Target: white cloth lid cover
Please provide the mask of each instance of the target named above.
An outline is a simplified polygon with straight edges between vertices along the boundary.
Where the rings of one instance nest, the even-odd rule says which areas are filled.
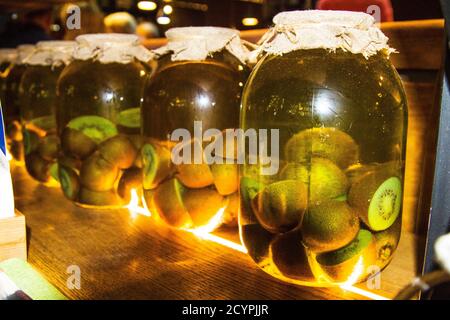
[[[243,63],[246,62],[249,51],[243,44],[239,36],[239,31],[230,28],[214,27],[184,27],[169,29],[166,33],[168,44],[153,51],[158,57],[170,53],[172,61],[185,61],[204,60],[213,53],[223,50],[228,51]]]

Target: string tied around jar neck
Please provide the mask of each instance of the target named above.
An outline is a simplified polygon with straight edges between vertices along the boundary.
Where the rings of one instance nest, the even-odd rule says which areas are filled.
[[[125,64],[133,62],[136,59],[145,63],[149,62],[154,56],[150,51],[140,44],[139,39],[136,35],[126,34],[88,34],[79,36],[76,39],[77,44],[73,56],[74,59],[79,60],[87,60],[92,59],[101,63],[120,63]]]
[[[281,55],[297,50],[324,49],[331,51],[335,51],[338,49],[355,54],[361,54],[367,59],[381,51],[388,55],[397,51],[388,46],[388,39],[378,27],[374,18],[367,14],[359,12],[339,11],[305,10],[307,11],[290,11],[277,14],[273,19],[274,26],[260,39],[258,48],[250,53],[249,60],[255,62],[262,53]]]
[[[76,43],[75,41],[42,41],[37,43],[33,52],[26,58],[25,57],[24,63],[30,65],[51,66],[52,68],[61,66],[69,64],[72,59],[73,52],[75,47]]]
[[[171,53],[171,61],[200,61],[205,59],[215,53],[223,50],[227,51],[237,58],[242,63],[246,63],[249,51],[240,38],[239,31],[230,28],[214,27],[184,27],[169,29],[166,33],[168,44],[153,51],[157,57]]]

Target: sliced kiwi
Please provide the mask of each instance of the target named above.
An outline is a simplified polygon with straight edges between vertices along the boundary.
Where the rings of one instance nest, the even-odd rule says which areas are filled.
[[[66,156],[82,160],[94,153],[97,148],[96,142],[90,138],[80,131],[79,131],[66,127],[63,131],[61,138],[61,147],[64,152]]]
[[[212,188],[204,188],[202,189],[188,189],[184,192],[182,196],[184,205],[190,216],[192,220],[195,227],[200,227],[206,225],[218,212],[225,204],[224,199],[217,191]]]
[[[209,166],[205,163],[200,164],[181,164],[177,166],[177,172],[176,176],[186,187],[193,188],[203,188],[211,185],[215,182]]]
[[[253,211],[259,223],[267,230],[274,233],[286,232],[298,226],[301,222],[307,206],[307,187],[301,180],[283,180],[266,186],[252,201],[252,205]]]
[[[125,127],[132,128],[139,128],[141,124],[140,125],[141,119],[141,110],[138,106],[138,108],[131,108],[123,111],[119,113],[118,120],[118,124]]]
[[[396,220],[400,213],[402,198],[402,181],[396,176],[387,176],[391,173],[382,170],[368,173],[354,182],[350,189],[348,196],[348,202],[358,213],[362,221],[373,231],[381,231],[390,227]]]
[[[240,193],[236,192],[226,197],[227,204],[224,215],[223,220],[223,224],[229,227],[235,227],[238,225],[239,203],[239,194]]]
[[[398,217],[395,223],[389,228],[383,231],[374,233],[377,256],[376,264],[382,269],[386,267],[392,259],[394,253],[397,248],[400,239],[401,231],[401,226],[402,222],[400,217]]]
[[[131,197],[131,190],[134,189],[137,191],[140,191],[142,187],[142,170],[136,167],[132,167],[124,171],[119,181],[117,191],[118,194],[125,202],[129,202]]]
[[[287,160],[291,162],[308,162],[311,157],[316,156],[329,159],[338,165],[340,168],[345,169],[351,165],[357,163],[359,160],[359,147],[350,135],[334,127],[325,127],[321,128],[317,128],[307,129],[300,132],[291,137],[285,146],[285,155]]]
[[[214,184],[218,192],[222,195],[226,196],[234,193],[237,191],[239,178],[238,177],[238,168],[236,164],[212,164],[210,167],[212,175],[214,179]]]
[[[299,179],[309,186],[309,195],[311,203],[315,203],[330,199],[333,199],[346,194],[349,186],[348,179],[341,169],[331,161],[325,158],[313,157],[310,163],[310,168],[303,164],[291,163],[287,164],[280,173],[281,179]]]
[[[48,182],[50,178],[50,174],[49,170],[52,163],[44,159],[36,152],[32,152],[26,156],[25,160],[25,164],[28,172],[33,178],[41,182]]]
[[[345,202],[333,200],[329,200],[318,204],[311,205],[304,216],[301,228],[303,237],[303,243],[310,249],[315,252],[322,252],[335,250],[343,247],[352,241],[356,236],[359,230],[360,225],[357,213]]]
[[[192,220],[188,212],[183,203],[183,196],[185,189],[181,183],[175,177],[162,183],[155,191],[153,195],[153,205],[159,217],[169,225],[178,228],[186,228],[192,226]]]
[[[34,131],[27,129],[23,128],[23,142],[25,155],[26,155],[30,154],[38,149],[40,141],[40,136]]]
[[[38,147],[38,151],[41,157],[48,161],[52,161],[56,159],[59,153],[60,145],[59,139],[57,136],[53,135],[49,135],[42,139]]]
[[[30,125],[36,128],[37,129],[45,131],[50,131],[55,130],[56,126],[56,118],[53,116],[42,116],[44,117],[39,117],[34,119],[30,121]]]
[[[80,183],[79,178],[76,172],[72,168],[61,165],[59,167],[59,179],[62,190],[66,198],[75,202],[78,198],[80,187]]]
[[[246,225],[241,225],[240,227],[241,229],[242,241],[244,245],[247,249],[249,254],[254,260],[258,264],[266,260],[269,255],[269,251],[270,245],[275,235],[262,228],[259,224],[248,224]]]
[[[122,135],[117,135],[99,144],[98,150],[102,158],[121,169],[127,169],[132,166],[136,158],[138,152],[131,141],[126,136]]]
[[[123,204],[122,200],[118,197],[116,193],[112,190],[99,192],[90,190],[85,188],[81,188],[80,193],[79,202],[82,204],[96,206],[119,206]]]
[[[258,222],[253,212],[252,205],[253,200],[260,191],[264,188],[264,184],[258,181],[248,177],[242,177],[240,181],[240,199],[241,217],[242,223],[256,223]]]
[[[143,187],[147,190],[156,188],[161,182],[169,177],[173,173],[174,169],[171,160],[171,154],[169,150],[163,147],[156,145],[148,144],[144,144],[141,150],[141,154],[143,170]]]
[[[335,251],[318,254],[316,259],[328,278],[329,278],[333,281],[342,282],[346,281],[354,277],[356,281],[361,280],[366,276],[366,271],[368,267],[375,264],[376,256],[375,242],[373,236],[370,231],[361,229],[358,233],[354,240],[344,247]]]
[[[90,115],[88,116],[82,116],[72,119],[67,125],[68,128],[79,131],[91,139],[97,144],[99,144],[104,141],[118,134],[118,131],[116,125],[108,119],[98,116]]]
[[[81,185],[85,188],[90,190],[99,192],[111,190],[114,186],[114,185],[119,173],[119,169],[114,165],[102,158],[99,153],[95,153],[83,162],[80,172],[80,177]]]
[[[293,230],[291,231],[277,236],[271,244],[272,260],[280,272],[285,276],[292,279],[311,282],[315,279],[308,261],[306,249],[301,242],[302,237],[299,230]]]

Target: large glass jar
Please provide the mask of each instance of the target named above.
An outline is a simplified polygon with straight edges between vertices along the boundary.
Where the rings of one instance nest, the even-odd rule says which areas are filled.
[[[60,145],[56,127],[56,84],[62,70],[70,61],[75,43],[70,41],[46,41],[37,43],[35,51],[26,59],[28,67],[23,74],[19,90],[19,97],[26,170],[37,181],[51,185],[57,185],[58,173],[57,158],[60,152]]]
[[[19,89],[22,76],[27,67],[25,60],[34,50],[34,45],[22,45],[17,48],[18,55],[16,61],[7,68],[4,73],[5,77],[5,91],[4,89],[2,104],[4,112],[5,126],[5,132],[7,140],[7,148],[13,159],[18,163],[23,163],[24,159],[24,154],[22,130],[20,123],[20,112]]]
[[[260,157],[252,157],[246,147],[246,160],[240,173],[240,229],[243,241],[250,255],[261,268],[270,274],[285,281],[312,286],[325,286],[362,281],[383,269],[390,261],[399,241],[401,225],[401,215],[407,121],[407,108],[404,91],[399,76],[388,58],[391,51],[387,45],[387,39],[375,25],[372,17],[361,13],[305,11],[281,13],[274,18],[275,25],[258,51],[263,55],[251,74],[244,90],[242,102],[241,126],[244,130],[263,129],[279,129],[278,156],[273,143],[271,161],[278,171],[265,170]]]
[[[150,69],[146,63],[151,57],[150,52],[139,44],[138,38],[133,35],[109,34],[95,34],[76,37],[77,44],[72,61],[61,73],[57,87],[58,103],[57,118],[58,132],[61,142],[62,153],[58,160],[60,185],[65,196],[77,204],[84,206],[101,208],[122,206],[130,199],[131,188],[141,189],[141,163],[137,153],[140,146],[140,110],[143,85]]]
[[[15,49],[0,49],[0,104],[4,107],[4,103],[6,91],[6,78],[8,74],[8,69],[17,59],[17,50]]]
[[[230,226],[237,226],[238,198],[238,167],[234,160],[234,152],[216,154],[220,161],[208,162],[204,152],[205,140],[201,133],[211,129],[211,140],[226,134],[223,130],[228,129],[232,131],[238,127],[240,103],[242,88],[248,74],[248,68],[245,63],[247,50],[242,44],[237,31],[224,28],[201,27],[171,28],[167,33],[168,45],[155,51],[159,56],[155,73],[147,82],[144,92],[142,132],[145,145],[142,149],[144,195],[147,206],[154,215],[170,226],[177,228],[203,228],[210,231],[224,223]],[[176,146],[183,146],[192,151],[183,162],[174,161],[172,154]],[[174,137],[179,129],[186,134],[179,142],[180,136]]]

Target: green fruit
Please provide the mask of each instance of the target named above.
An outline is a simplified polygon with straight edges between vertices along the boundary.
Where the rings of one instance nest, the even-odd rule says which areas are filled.
[[[75,171],[69,167],[66,167],[60,164],[59,169],[59,179],[62,190],[64,194],[69,200],[76,201],[78,198],[80,187],[79,177]]]
[[[395,223],[388,229],[374,234],[376,250],[377,255],[376,264],[382,269],[387,266],[391,260],[400,240],[401,230],[401,220],[399,216]]]
[[[57,162],[56,162],[52,164],[49,169],[49,173],[51,177],[52,178],[56,181],[59,182],[59,166]]]
[[[293,230],[287,233],[279,235],[274,239],[271,245],[272,259],[277,268],[283,275],[289,278],[309,282],[314,281],[314,276],[310,267],[305,247],[301,243],[301,233],[297,230]]]
[[[119,169],[114,165],[110,163],[101,157],[99,153],[95,153],[83,162],[80,172],[80,181],[82,186],[90,190],[99,192],[111,190],[114,186],[114,185],[119,173]]]
[[[29,174],[35,179],[41,182],[48,182],[50,178],[50,174],[49,170],[52,163],[46,160],[39,156],[38,152],[32,152],[26,156],[25,161],[26,168]]]
[[[184,205],[192,220],[195,227],[200,227],[206,225],[219,211],[225,204],[224,199],[216,190],[209,188],[204,188],[202,189],[189,189],[184,192],[183,196],[183,201]]]
[[[363,279],[366,275],[367,268],[375,264],[376,256],[376,252],[374,238],[370,232],[362,229],[359,232],[353,241],[346,246],[338,250],[317,255],[317,261],[326,275],[328,277],[333,281],[343,282],[355,277],[354,282]]]
[[[37,150],[40,142],[40,136],[34,131],[26,129],[24,129],[23,132],[23,142],[25,155],[28,155]]]
[[[292,136],[286,144],[285,147],[285,155],[287,160],[291,162],[309,162],[311,157],[319,157],[326,158],[337,164],[340,168],[344,169],[353,164],[357,163],[359,160],[359,148],[358,146],[351,136],[337,129],[337,128],[328,127],[326,128],[315,128],[304,130]]]
[[[333,200],[329,200],[321,203],[311,205],[304,216],[302,225],[303,243],[310,249],[315,252],[322,252],[335,250],[344,247],[355,238],[360,228],[357,213],[344,202]]]
[[[258,223],[252,209],[252,201],[260,191],[264,188],[264,184],[256,180],[246,177],[242,177],[240,183],[240,193],[241,205],[240,203],[241,211],[241,217],[242,223]]]
[[[241,229],[242,241],[247,250],[249,255],[253,258],[254,261],[258,264],[266,260],[269,255],[269,250],[270,244],[275,236],[263,228],[258,224],[249,224],[247,225],[241,225]]]
[[[209,167],[205,162],[200,164],[181,164],[177,166],[177,172],[176,176],[186,187],[193,188],[203,188],[211,185],[214,183],[214,179],[212,175],[211,171]]]
[[[307,187],[302,181],[296,180],[284,180],[269,185],[254,198],[252,202],[253,211],[259,223],[267,230],[274,233],[285,232],[297,227],[301,222],[307,206]]]
[[[103,206],[101,207],[110,206],[115,206],[113,207],[119,206],[124,204],[118,196],[117,196],[115,192],[111,190],[107,191],[99,192],[90,190],[85,188],[81,188],[79,201],[82,205]]]
[[[351,185],[363,176],[369,173],[375,171],[379,171],[390,172],[392,173],[388,175],[397,176],[401,176],[402,164],[400,161],[391,161],[383,163],[359,164],[353,165],[346,169],[345,173],[349,179]]]
[[[212,164],[210,167],[212,175],[214,179],[214,184],[218,192],[222,195],[226,196],[234,193],[237,191],[239,178],[238,177],[238,168],[236,164]]]
[[[48,131],[54,131],[56,127],[56,120],[54,116],[45,116],[37,118],[36,118],[30,121],[30,125],[35,127],[36,128],[47,132]]]
[[[42,139],[38,147],[38,151],[41,157],[48,161],[54,161],[57,157],[59,153],[59,147],[60,143],[58,137],[54,135],[49,135]]]
[[[294,163],[290,163],[285,166],[280,174],[281,179],[297,179],[302,181],[309,186],[309,195],[311,203],[315,203],[330,199],[336,198],[346,194],[349,186],[348,180],[345,174],[334,163],[327,159],[315,157],[311,159],[310,170],[304,165]]]
[[[138,129],[140,128],[141,123],[141,112],[140,108],[130,108],[119,113],[118,120],[118,125],[129,128]]]
[[[58,162],[60,166],[67,167],[72,169],[76,171],[79,171],[81,168],[82,163],[79,159],[71,158],[67,156],[61,156],[58,158]]]
[[[131,198],[131,190],[134,189],[137,191],[141,190],[142,186],[142,170],[138,168],[133,167],[128,169],[124,171],[119,181],[117,192],[120,197],[126,202],[129,202]]]
[[[83,160],[96,151],[97,145],[93,140],[81,132],[76,130],[72,129],[66,127],[63,131],[61,138],[61,147],[65,154],[69,157]]]
[[[131,141],[125,136],[121,135],[117,135],[105,141],[99,145],[98,150],[102,158],[121,169],[127,169],[132,166],[136,158],[138,152]]]
[[[178,228],[188,228],[192,226],[192,220],[183,203],[183,196],[185,189],[181,183],[175,178],[173,178],[162,183],[155,191],[153,195],[153,206],[161,219],[171,226]]]
[[[156,145],[149,144],[145,144],[141,149],[141,154],[143,170],[143,187],[147,190],[156,188],[161,182],[165,180],[173,174],[174,169],[172,165],[171,158],[171,154],[169,150],[163,147]]]
[[[79,131],[91,139],[97,144],[109,139],[118,134],[116,125],[109,120],[99,116],[89,115],[91,116],[82,116],[72,119],[67,125],[68,128]]]
[[[388,176],[391,172],[378,171],[374,171],[363,176],[352,184],[348,196],[348,202],[358,213],[362,221],[373,231],[381,231],[390,227],[396,220],[400,213],[402,198],[402,182],[397,176]]]

